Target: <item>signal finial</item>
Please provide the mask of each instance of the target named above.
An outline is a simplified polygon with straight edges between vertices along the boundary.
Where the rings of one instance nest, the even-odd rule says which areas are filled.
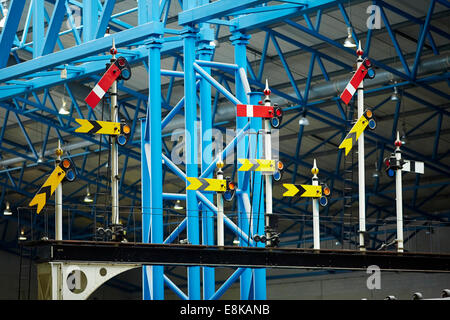
[[[399,133],[397,130],[397,137],[395,143],[394,143],[397,148],[400,148],[402,144],[402,142],[401,142]]]
[[[356,53],[358,56],[362,56],[364,52],[362,49],[361,45],[361,41],[359,39],[358,47]]]
[[[312,170],[311,168],[311,172],[315,177],[319,172],[319,170],[316,163],[316,159],[314,159],[313,166]]]
[[[265,96],[269,96],[271,93],[271,92],[269,88],[268,81],[266,78],[266,86],[264,90],[264,94]]]

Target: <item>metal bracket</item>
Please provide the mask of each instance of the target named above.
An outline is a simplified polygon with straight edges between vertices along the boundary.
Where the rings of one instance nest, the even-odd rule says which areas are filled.
[[[41,263],[37,265],[38,284],[38,300],[85,300],[98,288],[104,283],[122,272],[130,270],[134,268],[141,267],[141,264],[98,263],[58,262],[50,262],[46,263]]]

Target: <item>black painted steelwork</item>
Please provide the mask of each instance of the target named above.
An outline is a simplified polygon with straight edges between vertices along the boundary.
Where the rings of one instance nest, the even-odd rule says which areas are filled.
[[[146,265],[152,265],[209,266],[283,268],[366,270],[368,266],[375,265],[382,270],[393,271],[436,272],[450,272],[450,254],[417,253],[407,252],[403,253],[380,251],[326,250],[275,248],[265,248],[226,246],[225,247],[194,245],[127,243],[87,241],[74,241],[70,240],[62,241],[49,240],[24,243],[25,246],[37,247],[36,262],[64,261],[79,262],[87,262],[136,263]]]

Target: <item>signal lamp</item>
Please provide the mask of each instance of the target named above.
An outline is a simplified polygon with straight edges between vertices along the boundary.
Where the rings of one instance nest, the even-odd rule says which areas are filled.
[[[120,130],[121,134],[117,136],[117,143],[121,146],[125,145],[128,141],[130,137],[131,129],[130,127],[125,120],[122,120],[120,126]]]
[[[126,134],[129,134],[131,131],[131,129],[129,125],[124,125],[122,129],[122,132]]]
[[[328,204],[328,198],[325,196],[323,196],[319,198],[319,204],[324,207],[325,206]]]
[[[62,162],[63,167],[66,169],[70,168],[71,164],[69,160],[68,159],[64,159]]]
[[[236,185],[235,182],[231,181],[231,180],[228,176],[226,179],[226,188],[227,190],[223,193],[223,197],[225,201],[229,201],[233,200],[235,193],[236,189]]]
[[[275,108],[275,116],[280,117],[283,115],[283,112],[281,108],[277,106]]]
[[[127,140],[125,136],[123,135],[119,135],[117,139],[118,144],[122,146],[126,144],[127,142]]]
[[[277,169],[281,171],[282,170],[284,169],[284,165],[282,161],[277,161]]]
[[[392,168],[388,168],[387,173],[389,177],[394,177],[395,173],[395,172]]]
[[[127,60],[123,57],[119,57],[116,62],[116,65],[120,68],[121,72],[119,79],[125,80],[129,80],[131,76],[131,69]]]
[[[75,168],[73,164],[70,160],[66,158],[61,161],[60,166],[64,171],[65,172],[65,176],[64,179],[70,182],[74,181],[76,178]]]
[[[66,173],[66,174],[65,178],[70,182],[74,181],[76,177],[75,172],[74,174],[73,170],[68,170]]]
[[[275,171],[273,175],[274,176],[272,176],[275,181],[280,181],[282,177],[282,172],[280,171]]]
[[[376,73],[374,69],[370,68],[369,68],[367,73],[367,77],[370,79],[376,78],[375,77]]]
[[[124,65],[125,67],[126,62],[125,58],[121,57],[118,59],[118,62],[119,66],[123,67]]]
[[[273,128],[278,128],[280,124],[281,123],[279,118],[275,117],[274,117],[270,119],[271,124]]]
[[[328,197],[331,193],[331,191],[329,187],[328,186],[324,186],[323,189],[323,194]]]

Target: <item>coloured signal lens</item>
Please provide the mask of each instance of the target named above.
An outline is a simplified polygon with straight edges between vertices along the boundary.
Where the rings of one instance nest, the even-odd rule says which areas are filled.
[[[281,108],[277,108],[275,112],[276,116],[278,117],[282,116],[283,113]]]
[[[329,196],[331,193],[331,191],[329,187],[327,186],[326,185],[323,189],[323,193],[325,196]]]
[[[367,73],[367,77],[370,79],[376,78],[375,77],[375,70],[371,68],[369,68]]]
[[[327,197],[323,196],[321,198],[320,196],[319,203],[321,206],[326,206],[328,204],[328,200]]]
[[[122,132],[126,134],[129,134],[131,131],[131,129],[129,125],[124,125],[122,129]]]
[[[126,61],[125,59],[121,57],[121,58],[118,59],[118,62],[119,66],[123,67],[124,65],[125,67]]]
[[[235,183],[234,182],[230,182],[228,185],[229,190],[235,190]]]
[[[372,65],[370,60],[368,59],[366,59],[364,63],[367,68],[370,68]]]
[[[69,160],[66,159],[62,161],[62,164],[65,169],[66,169],[70,168],[71,164]]]
[[[280,171],[276,171],[275,173],[274,171],[273,178],[275,181],[280,181],[282,177],[282,173]]]
[[[370,110],[366,110],[365,114],[368,119],[369,117],[369,119],[373,117],[373,112]]]
[[[67,176],[65,176],[68,181],[70,182],[74,181],[76,177],[74,171],[70,169],[68,171],[67,169],[66,175]]]
[[[122,146],[126,144],[127,143],[127,139],[126,136],[122,135],[119,135],[117,139],[117,143]]]
[[[271,124],[273,128],[278,128],[280,124],[280,119],[278,117],[275,117],[271,118]]]
[[[371,130],[374,130],[376,127],[376,121],[372,119],[370,120],[369,121],[368,125]]]
[[[282,161],[277,161],[277,169],[279,170],[283,170],[284,168],[284,163],[283,165]]]
[[[395,171],[392,169],[388,169],[387,173],[389,177],[393,177],[395,175]]]
[[[121,73],[121,77],[125,80],[128,80],[130,78],[131,74],[130,70],[125,68]]]
[[[385,158],[384,161],[386,167],[389,167],[390,165],[390,163],[389,158]]]
[[[234,197],[235,192],[233,191],[227,191],[223,193],[223,197],[225,201],[231,201]]]

